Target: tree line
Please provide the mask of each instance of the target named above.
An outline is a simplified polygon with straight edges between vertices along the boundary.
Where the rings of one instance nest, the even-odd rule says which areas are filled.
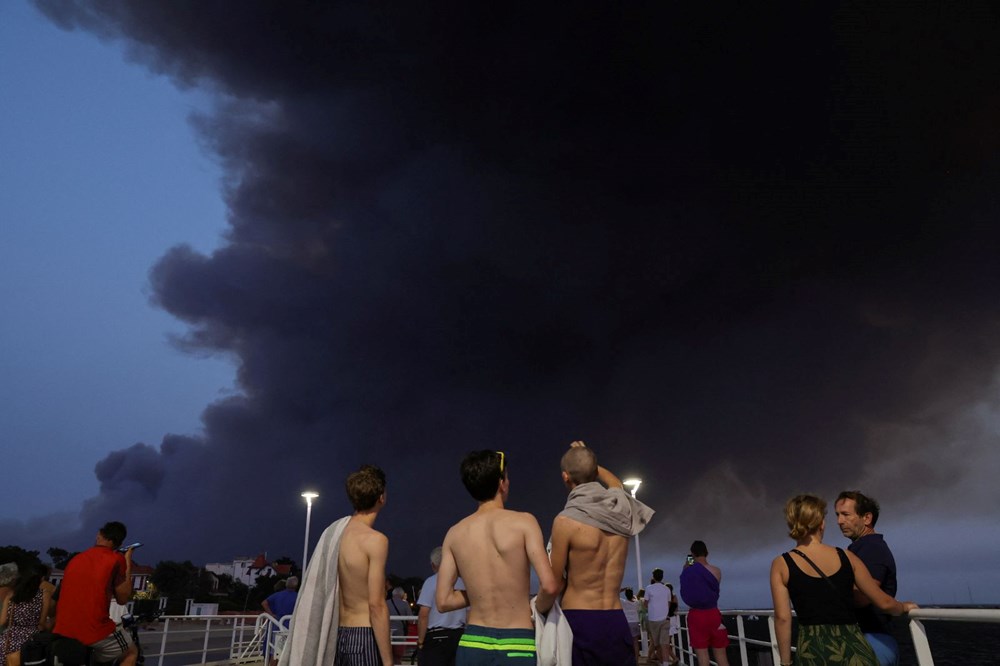
[[[254,578],[255,586],[249,586],[227,574],[216,575],[188,561],[163,560],[157,563],[149,579],[152,584],[151,589],[139,595],[143,600],[164,597],[168,599],[164,614],[179,615],[184,613],[186,600],[191,599],[199,603],[219,603],[219,611],[256,612],[261,610],[261,602],[274,592],[277,582],[288,577],[275,575],[259,575]],[[21,568],[34,563],[43,564],[39,551],[9,545],[0,547],[0,563],[15,562]],[[405,577],[388,574],[387,579],[392,586],[402,587],[410,597],[410,602],[414,602],[423,582],[423,578]],[[46,552],[54,569],[63,569],[77,552],[70,551],[57,547],[49,547]],[[291,565],[291,575],[301,576],[301,570],[291,558],[281,556],[274,563]]]

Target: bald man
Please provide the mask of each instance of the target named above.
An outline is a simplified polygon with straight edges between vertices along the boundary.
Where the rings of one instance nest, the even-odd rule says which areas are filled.
[[[582,442],[575,441],[561,459],[561,477],[570,494],[564,509],[556,518],[552,528],[550,561],[563,593],[561,608],[573,632],[572,665],[633,666],[636,660],[632,637],[619,597],[628,551],[629,538],[643,530],[654,512],[625,491],[619,478],[598,464],[596,454]],[[535,604],[540,612],[548,612],[554,598],[541,592]]]

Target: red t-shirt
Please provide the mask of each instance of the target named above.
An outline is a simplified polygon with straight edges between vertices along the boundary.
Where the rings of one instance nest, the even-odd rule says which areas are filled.
[[[125,580],[126,565],[124,555],[106,547],[95,546],[71,558],[66,568],[59,593],[54,633],[75,639],[87,645],[95,643],[110,635],[116,626],[108,615],[114,587]]]

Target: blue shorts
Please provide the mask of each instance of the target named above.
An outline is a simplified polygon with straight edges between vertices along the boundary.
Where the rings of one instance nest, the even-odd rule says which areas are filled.
[[[499,629],[474,625],[467,625],[459,643],[456,655],[456,666],[498,666],[510,664],[525,666],[536,662],[535,632],[531,629]]]
[[[897,642],[893,636],[886,634],[865,633],[864,637],[871,646],[879,662],[880,666],[897,666],[899,659],[899,647]]]

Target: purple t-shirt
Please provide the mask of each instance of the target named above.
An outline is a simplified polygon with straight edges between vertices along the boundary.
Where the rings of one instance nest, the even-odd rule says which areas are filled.
[[[709,570],[700,563],[696,562],[684,568],[680,576],[680,595],[685,604],[694,609],[711,609],[717,607],[720,590],[719,581]]]

